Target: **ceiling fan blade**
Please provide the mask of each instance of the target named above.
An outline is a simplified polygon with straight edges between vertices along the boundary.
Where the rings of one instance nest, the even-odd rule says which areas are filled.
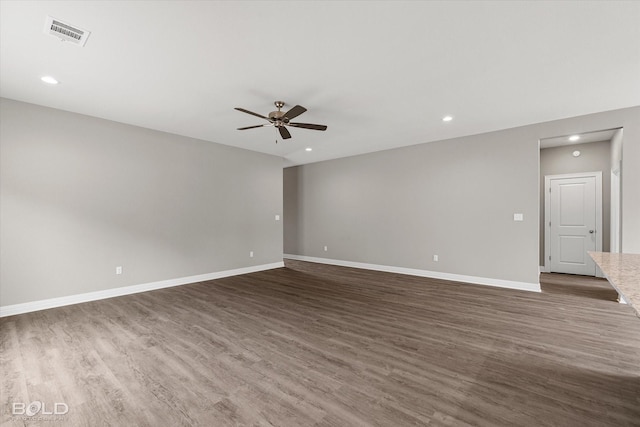
[[[287,139],[291,138],[291,135],[287,129],[283,126],[279,126],[278,128],[281,136],[282,136],[283,139]]]
[[[290,120],[298,116],[307,111],[306,108],[303,107],[299,105],[295,106],[285,113],[284,117],[285,117]]]
[[[324,131],[328,128],[326,125],[311,124],[305,123],[291,123],[291,122],[287,124],[290,126],[308,129]]]
[[[255,128],[263,127],[268,126],[273,126],[270,124],[261,124],[263,125],[259,125],[244,127],[236,129],[239,130],[245,130]]]
[[[269,118],[259,114],[242,108],[236,107],[235,108],[236,110],[262,118],[266,120],[269,120]]]

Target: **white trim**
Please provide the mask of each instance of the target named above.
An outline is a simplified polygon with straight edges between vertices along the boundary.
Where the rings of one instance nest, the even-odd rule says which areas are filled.
[[[550,191],[551,181],[557,179],[568,179],[575,178],[594,177],[596,181],[596,234],[596,252],[602,252],[603,221],[602,176],[602,171],[594,172],[582,172],[566,174],[550,175],[545,175],[545,215],[544,219],[545,241],[544,261],[545,272],[551,272],[551,264],[549,260],[551,249],[551,240],[549,223],[551,214],[550,207]],[[603,278],[604,276],[602,272],[596,264],[595,277]]]
[[[540,284],[505,280],[440,272],[400,267],[339,260],[288,254],[284,254],[284,259],[290,259],[325,264],[379,271],[403,274],[461,282],[520,290],[535,292],[541,292]]]
[[[171,287],[194,283],[250,273],[284,267],[284,262],[275,262],[277,263],[266,264],[241,268],[185,277],[116,288],[86,293],[35,301],[24,303],[4,306],[0,306],[0,317],[4,317],[52,308],[115,297]]]

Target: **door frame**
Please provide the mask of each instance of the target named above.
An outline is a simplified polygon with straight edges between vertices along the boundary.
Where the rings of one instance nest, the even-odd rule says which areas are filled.
[[[576,178],[595,177],[596,183],[596,252],[602,252],[603,228],[602,223],[602,208],[603,203],[602,196],[602,170],[595,172],[590,172],[574,173],[554,175],[545,175],[545,222],[544,220],[545,236],[544,267],[544,271],[550,273],[550,264],[549,259],[551,246],[550,237],[550,198],[551,180],[556,179],[565,179]],[[603,274],[596,264],[596,277],[604,277]]]

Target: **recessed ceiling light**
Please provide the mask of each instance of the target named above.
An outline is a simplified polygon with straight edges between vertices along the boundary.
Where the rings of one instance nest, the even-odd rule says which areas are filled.
[[[308,147],[304,150],[308,152],[312,151],[312,148],[311,147]]]
[[[577,150],[575,151],[571,154],[575,157],[579,157],[581,153],[581,152]]]
[[[60,82],[54,78],[50,76],[45,76],[41,77],[41,79],[42,81],[48,84],[55,85],[56,85]]]
[[[448,115],[444,117],[443,116],[442,121],[447,122],[452,121],[453,119],[453,117],[449,115]]]
[[[573,142],[579,140],[580,138],[580,136],[578,135],[574,135],[569,137],[569,140]]]

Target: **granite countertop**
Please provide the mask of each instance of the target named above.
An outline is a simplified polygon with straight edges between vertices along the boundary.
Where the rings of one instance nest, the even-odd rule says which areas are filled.
[[[640,317],[640,254],[611,253],[603,252],[589,252],[589,254],[605,275],[608,280],[629,305],[635,310],[637,316]]]

